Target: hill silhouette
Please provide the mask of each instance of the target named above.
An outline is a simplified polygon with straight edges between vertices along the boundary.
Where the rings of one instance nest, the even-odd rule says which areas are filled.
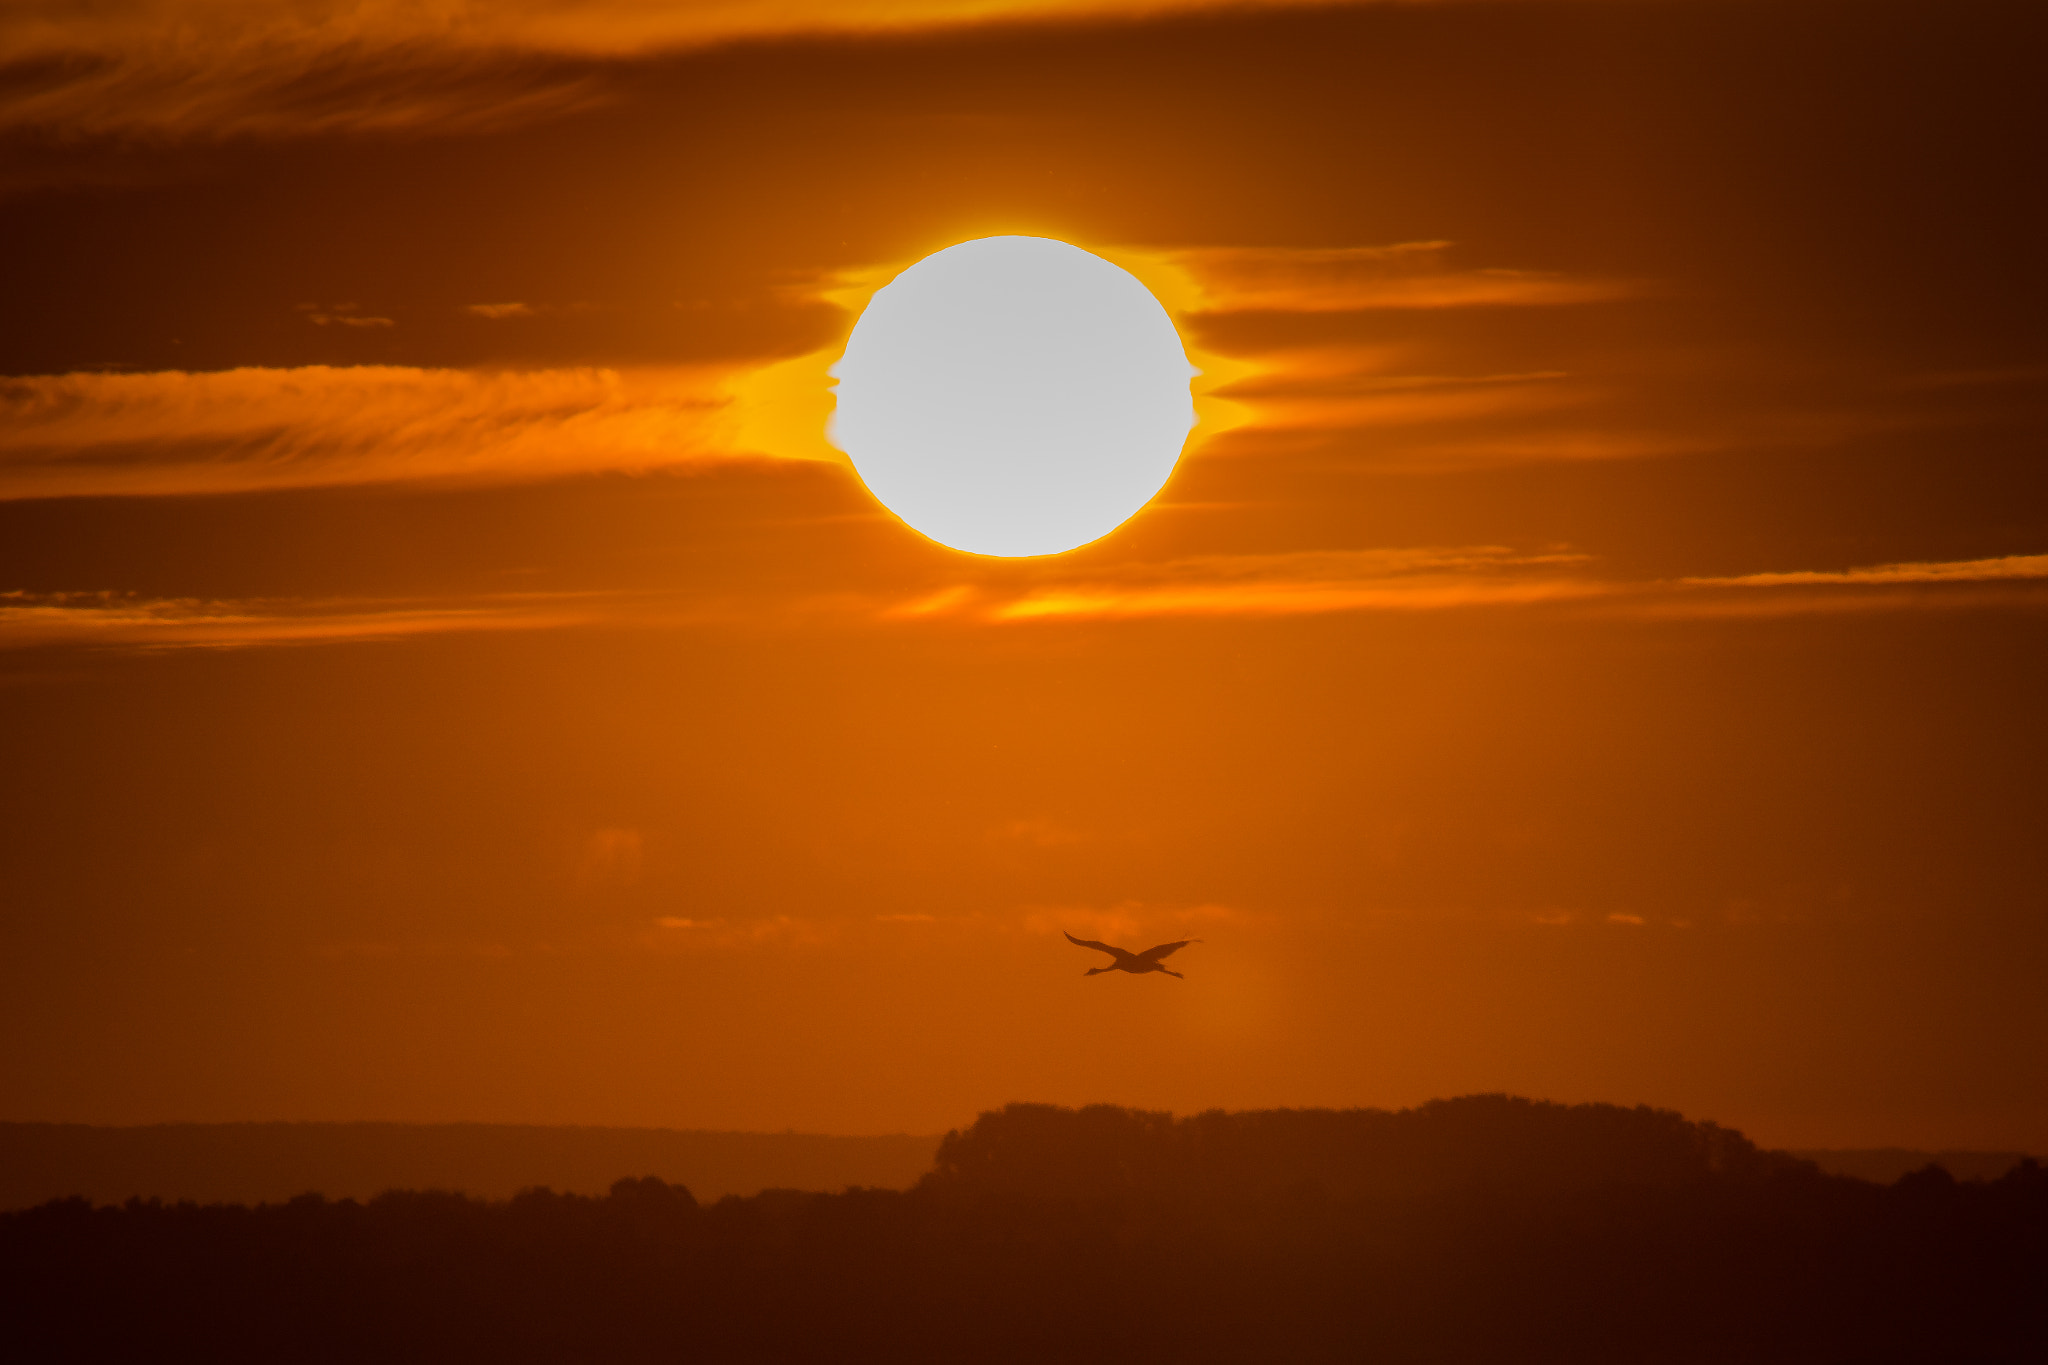
[[[1797,1157],[1761,1151],[1738,1132],[1647,1107],[1569,1106],[1500,1095],[1434,1101],[1406,1111],[1332,1110],[1212,1111],[1185,1118],[1104,1105],[1074,1110],[1039,1104],[1012,1104],[943,1139],[925,1186],[1062,1197],[1149,1194],[1196,1196],[1225,1189],[1258,1196],[1308,1188],[1336,1198],[1415,1196],[1481,1184],[1535,1191],[1603,1184],[1671,1184],[1720,1175],[1750,1181],[1799,1166]]]
[[[261,1207],[57,1202],[0,1217],[0,1322],[22,1359],[196,1356],[214,1360],[795,1361],[1291,1360],[1486,1361],[2034,1362],[2048,1356],[2048,1172],[2027,1161],[1995,1181],[1961,1182],[1933,1167],[1882,1187],[1755,1148],[1737,1133],[1656,1110],[1545,1104],[1487,1095],[1399,1111],[1277,1111],[1173,1117],[1123,1109],[1013,1105],[945,1138],[931,1172],[910,1191],[768,1192],[706,1204],[658,1178],[622,1179],[602,1198],[531,1190],[497,1203],[438,1193],[390,1193],[363,1203],[307,1197]]]

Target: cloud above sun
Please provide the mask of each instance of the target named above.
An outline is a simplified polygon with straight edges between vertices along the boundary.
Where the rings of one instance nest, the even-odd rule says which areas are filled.
[[[668,6],[633,0],[353,0],[112,0],[83,9],[64,0],[21,0],[0,12],[0,51],[22,76],[0,100],[0,127],[89,136],[132,135],[191,138],[288,137],[335,133],[472,132],[515,126],[597,105],[610,97],[590,69],[597,62],[774,37],[880,34],[996,23],[1126,19],[1205,10],[1312,7],[1314,0],[789,0],[700,0]]]

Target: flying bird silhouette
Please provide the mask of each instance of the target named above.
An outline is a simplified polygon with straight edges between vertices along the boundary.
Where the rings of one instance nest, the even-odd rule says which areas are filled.
[[[1172,971],[1163,965],[1163,960],[1181,948],[1202,940],[1191,939],[1157,945],[1138,955],[1098,941],[1078,939],[1070,933],[1065,933],[1066,938],[1076,945],[1110,954],[1115,960],[1109,965],[1088,969],[1083,976],[1112,971],[1122,971],[1134,974],[1161,972],[1184,980],[1183,974]]]

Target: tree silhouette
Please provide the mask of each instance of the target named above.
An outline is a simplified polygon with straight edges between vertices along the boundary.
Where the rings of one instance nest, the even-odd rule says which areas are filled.
[[[1885,1187],[1838,1176],[1663,1111],[1477,1096],[1400,1111],[1277,1111],[1173,1117],[1111,1107],[1008,1106],[947,1137],[928,1176],[912,1191],[773,1192],[706,1205],[655,1177],[621,1179],[599,1199],[535,1189],[496,1203],[444,1192],[392,1192],[362,1203],[311,1196],[260,1206],[60,1201],[0,1217],[0,1336],[16,1359],[682,1361],[1372,1360],[1387,1361],[2035,1361],[2048,1356],[2048,1173],[2027,1161],[1996,1182],[1960,1182],[1934,1167]]]

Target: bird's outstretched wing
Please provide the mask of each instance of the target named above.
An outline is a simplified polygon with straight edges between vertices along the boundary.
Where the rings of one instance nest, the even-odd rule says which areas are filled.
[[[1160,962],[1181,948],[1202,940],[1188,939],[1155,946],[1136,956],[1142,961]]]
[[[1120,958],[1132,956],[1124,950],[1119,949],[1098,941],[1078,939],[1070,933],[1065,933],[1065,937],[1072,943],[1076,945],[1105,952]]]

